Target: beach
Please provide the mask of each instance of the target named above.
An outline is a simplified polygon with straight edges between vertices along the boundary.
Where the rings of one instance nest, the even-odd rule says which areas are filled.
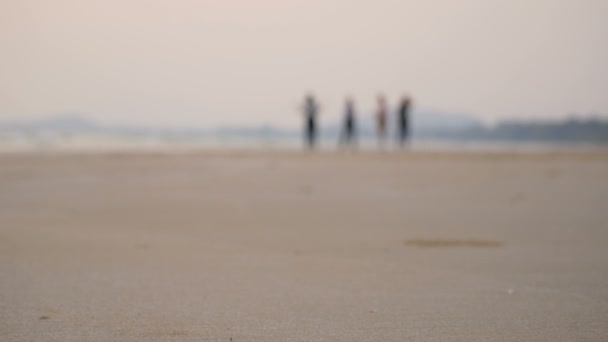
[[[608,149],[518,152],[510,151],[341,151],[217,150],[140,152],[0,153],[0,341],[533,341],[608,341]]]

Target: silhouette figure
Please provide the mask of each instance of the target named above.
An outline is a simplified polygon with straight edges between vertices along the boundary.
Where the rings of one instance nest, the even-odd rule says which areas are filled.
[[[317,132],[316,121],[319,109],[319,106],[312,95],[307,95],[305,101],[303,111],[304,109],[305,123],[305,142],[311,149],[315,147],[316,143]]]
[[[387,106],[385,96],[379,95],[377,99],[378,105],[376,116],[376,121],[378,141],[379,146],[383,147],[385,143],[386,139],[387,115]]]
[[[355,109],[354,102],[352,98],[347,98],[345,106],[344,120],[343,129],[340,140],[341,144],[347,145],[351,145],[355,143],[356,135],[356,126]]]
[[[408,141],[409,137],[409,113],[411,105],[411,100],[409,96],[404,96],[400,105],[398,109],[398,116],[397,120],[398,128],[398,139],[401,146],[405,145]]]

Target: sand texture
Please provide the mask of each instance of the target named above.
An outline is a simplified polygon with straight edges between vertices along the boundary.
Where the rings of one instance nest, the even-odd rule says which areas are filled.
[[[5,154],[0,156],[0,341],[608,341],[608,151],[515,153],[403,152],[384,153],[256,151],[217,151],[189,153],[139,153]]]

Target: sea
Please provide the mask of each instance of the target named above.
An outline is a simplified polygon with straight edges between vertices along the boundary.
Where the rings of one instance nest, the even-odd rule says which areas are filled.
[[[220,133],[199,135],[179,134],[166,135],[156,134],[123,134],[76,133],[40,132],[35,134],[5,131],[0,133],[0,153],[58,153],[81,152],[97,153],[114,152],[163,152],[172,153],[212,150],[279,150],[294,151],[307,149],[300,135],[280,135],[224,134]],[[490,141],[445,139],[434,137],[414,137],[407,144],[407,151],[463,151],[478,152],[491,151],[532,152],[537,151],[607,149],[607,145],[600,145],[589,143],[575,143],[532,141]],[[382,144],[372,137],[363,137],[353,146],[340,145],[337,138],[332,137],[320,137],[316,149],[320,151],[337,151],[346,149],[364,151],[393,151],[404,150],[395,141],[388,140]]]

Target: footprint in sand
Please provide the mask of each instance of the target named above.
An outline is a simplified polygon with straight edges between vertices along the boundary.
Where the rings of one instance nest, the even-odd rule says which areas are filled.
[[[525,201],[526,197],[524,194],[520,193],[518,193],[510,198],[509,203],[512,205],[514,205]]]
[[[499,247],[503,245],[501,242],[489,240],[471,239],[458,240],[456,239],[443,239],[437,238],[435,239],[418,239],[406,240],[404,244],[410,246],[431,248],[444,247],[463,247],[480,248]]]

